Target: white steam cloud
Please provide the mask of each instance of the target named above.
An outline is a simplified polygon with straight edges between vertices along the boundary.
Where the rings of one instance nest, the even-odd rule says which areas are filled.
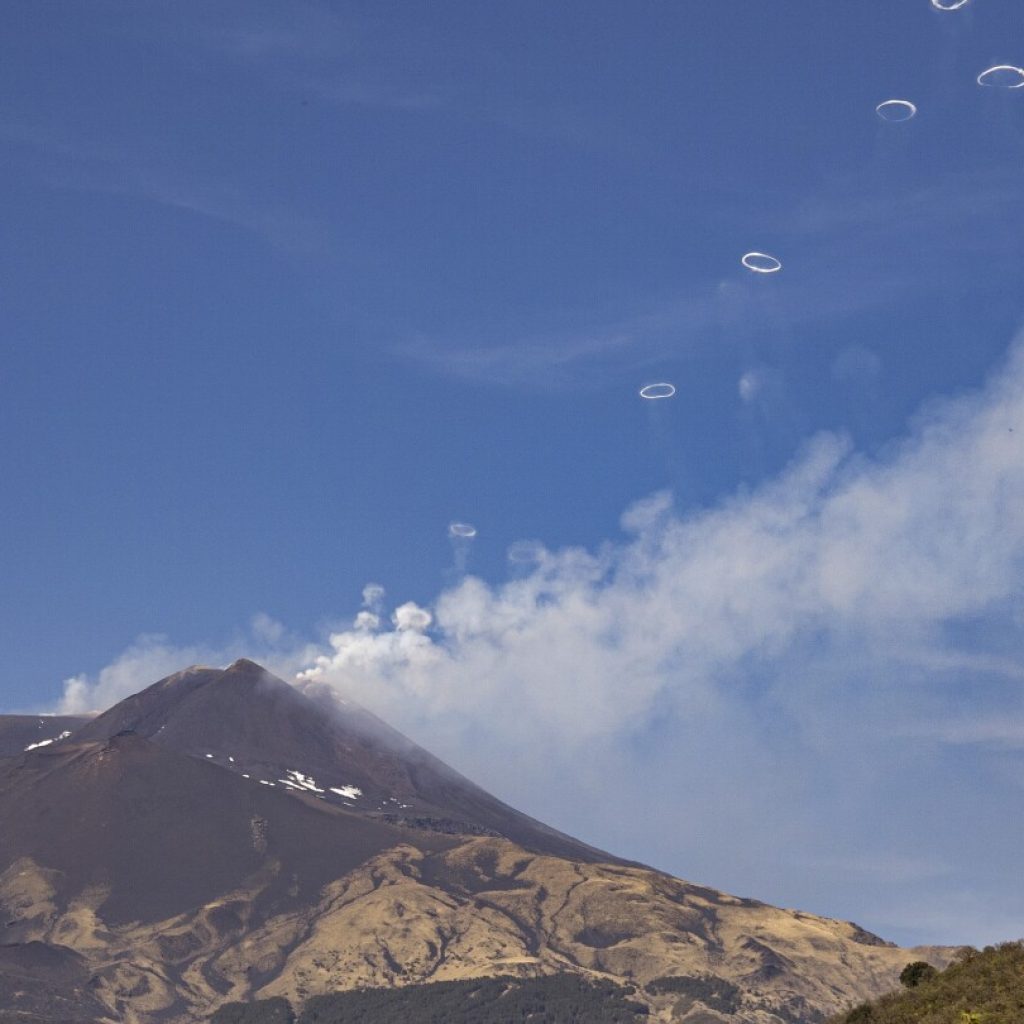
[[[924,638],[951,621],[986,613],[1020,592],[1024,540],[1024,363],[1018,350],[1008,371],[984,393],[937,406],[919,419],[914,436],[876,462],[854,454],[844,439],[826,434],[814,439],[779,479],[709,511],[685,516],[669,515],[665,495],[637,504],[622,520],[635,539],[599,552],[535,550],[536,566],[528,576],[495,587],[471,577],[441,594],[435,605],[436,628],[410,647],[384,632],[367,649],[364,638],[341,632],[331,638],[333,653],[319,658],[312,673],[378,705],[405,706],[413,695],[434,715],[485,709],[504,694],[515,693],[521,717],[573,744],[637,727],[666,698],[691,711],[717,701],[720,689],[747,659],[776,660],[796,646],[832,633],[917,655]],[[427,612],[404,604],[393,617],[397,632],[428,629]],[[352,672],[349,644],[361,645],[360,672]]]
[[[763,386],[763,382],[759,374],[753,370],[748,370],[741,375],[738,382],[737,388],[739,395],[743,402],[748,403],[753,401],[761,390]]]
[[[515,804],[586,839],[712,884],[811,909],[853,916],[900,939],[990,940],[990,923],[1024,911],[1006,808],[1024,788],[1024,635],[1024,351],[1017,346],[1003,371],[982,390],[923,410],[906,439],[873,459],[855,452],[842,436],[820,435],[774,480],[708,510],[679,514],[665,493],[638,502],[622,517],[627,539],[592,551],[519,545],[512,553],[518,577],[496,586],[469,576],[440,593],[430,611],[410,602],[395,608],[385,629],[381,587],[366,587],[363,612],[315,653],[296,644],[273,659],[361,701]],[[130,672],[117,662],[93,680],[68,681],[65,709],[104,705],[194,658],[159,643],[134,647]],[[935,905],[936,893],[954,893],[947,916]],[[982,850],[970,838],[982,828],[991,839]],[[929,932],[913,931],[913,920],[928,921]]]
[[[200,647],[182,647],[173,645],[163,636],[150,635],[141,637],[112,663],[101,670],[95,679],[81,673],[64,681],[64,695],[57,710],[63,714],[80,714],[103,710],[132,693],[180,669],[184,665],[206,661],[209,652]]]
[[[454,521],[449,524],[447,534],[452,548],[454,561],[450,576],[455,579],[459,579],[466,574],[470,552],[473,542],[477,535],[477,530],[475,526],[467,522]]]
[[[64,681],[62,697],[56,710],[61,714],[85,714],[104,710],[126,697],[190,665],[226,666],[240,657],[253,658],[282,678],[290,679],[316,658],[320,648],[289,633],[283,624],[262,612],[253,616],[247,629],[223,644],[200,644],[183,646],[172,643],[166,636],[155,634],[141,636],[112,662],[94,676],[82,673]]]
[[[522,575],[497,587],[468,577],[437,597],[431,629],[336,635],[308,674],[364,702],[418,737],[428,738],[462,768],[512,802],[600,844],[724,887],[862,920],[902,940],[992,941],[996,923],[1024,910],[1005,807],[1018,804],[1024,784],[1024,635],[1024,356],[1018,346],[1005,369],[984,390],[924,409],[907,438],[874,459],[855,452],[842,436],[817,436],[778,478],[701,513],[675,514],[666,494],[643,500],[622,517],[629,540],[593,551],[520,546],[511,553]],[[983,851],[971,838],[980,828],[990,837]]]
[[[393,625],[398,632],[422,633],[428,629],[432,621],[432,617],[429,612],[412,602],[408,602],[395,609],[392,618]]]

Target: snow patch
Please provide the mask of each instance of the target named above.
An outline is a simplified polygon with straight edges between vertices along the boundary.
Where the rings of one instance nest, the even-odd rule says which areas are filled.
[[[286,769],[286,774],[289,778],[288,784],[295,788],[318,794],[323,794],[325,790],[317,786],[314,778],[296,770]]]
[[[357,787],[349,785],[338,787],[330,787],[330,791],[344,798],[352,800],[359,798],[362,794],[362,790]]]
[[[24,748],[25,752],[48,746],[56,742],[62,741],[71,735],[71,731],[65,731],[55,737],[39,741],[35,743],[31,744]]]

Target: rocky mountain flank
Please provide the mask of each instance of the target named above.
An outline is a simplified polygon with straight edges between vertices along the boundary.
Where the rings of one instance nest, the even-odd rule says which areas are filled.
[[[9,737],[24,738],[26,725],[0,726],[9,756],[0,757],[0,1022],[74,1021],[179,1024],[204,1020],[224,1003],[283,995],[297,1008],[310,996],[347,989],[503,975],[531,976],[567,972],[633,984],[655,1020],[755,1024],[808,1022],[891,989],[909,960],[947,961],[946,950],[897,948],[853,925],[741,899],[606,855],[506,806],[358,706],[334,702],[323,692],[302,693],[244,660],[224,670],[193,668],[161,681],[99,716],[56,731],[53,742],[14,752]],[[708,975],[738,985],[742,1000],[733,1014],[676,995],[672,981]]]
[[[16,756],[28,750],[37,749],[68,738],[74,730],[86,724],[90,719],[85,716],[56,716],[0,715],[0,758]]]

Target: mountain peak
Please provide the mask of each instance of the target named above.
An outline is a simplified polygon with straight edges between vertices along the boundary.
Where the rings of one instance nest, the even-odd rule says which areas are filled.
[[[505,805],[354,702],[341,703],[326,693],[301,691],[245,657],[220,670],[197,665],[158,682],[119,703],[74,733],[74,742],[106,742],[124,731],[245,777],[251,785],[263,785],[324,802],[385,823],[451,835],[504,836],[529,849],[583,861],[616,860]]]
[[[271,676],[271,673],[261,665],[245,657],[238,659],[230,664],[223,672],[244,676],[258,677]]]

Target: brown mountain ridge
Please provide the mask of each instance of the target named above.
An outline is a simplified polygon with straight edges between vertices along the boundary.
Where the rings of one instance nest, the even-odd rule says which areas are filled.
[[[720,893],[605,854],[503,804],[362,708],[315,689],[302,692],[244,659],[223,670],[194,667],[161,680],[91,720],[44,719],[55,742],[39,745],[39,719],[0,719],[0,818],[0,1022],[59,1020],[181,1024],[204,1019],[226,1002],[285,995],[297,1008],[311,996],[354,988],[505,975],[535,976],[564,972],[633,984],[657,1021],[807,1022],[891,989],[908,960],[946,961],[945,950],[902,950],[852,925]],[[672,996],[673,984],[658,981],[711,976],[738,986],[743,998],[733,1014]]]

